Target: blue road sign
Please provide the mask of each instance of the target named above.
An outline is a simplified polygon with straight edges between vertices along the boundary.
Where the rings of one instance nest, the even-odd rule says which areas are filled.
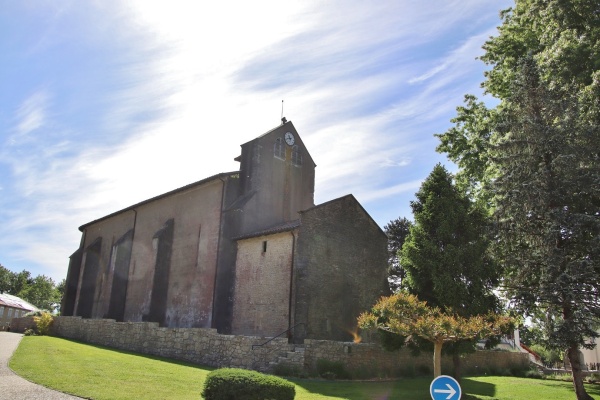
[[[430,386],[430,393],[433,400],[460,400],[462,393],[459,383],[453,378],[445,375],[441,375],[433,380]]]

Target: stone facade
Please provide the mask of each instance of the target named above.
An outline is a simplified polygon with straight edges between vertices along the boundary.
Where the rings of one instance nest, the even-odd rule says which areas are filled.
[[[246,335],[255,335],[274,336],[286,330],[289,325],[290,309],[290,284],[292,273],[294,232],[283,232],[275,234],[239,240],[237,253],[233,323],[233,332]]]
[[[296,250],[295,272],[296,303],[294,323],[306,322],[305,331],[300,327],[297,339],[311,338],[344,341],[353,341],[357,330],[357,317],[366,310],[370,310],[376,300],[385,295],[390,295],[387,283],[387,268],[380,267],[387,264],[387,237],[352,195],[348,195],[301,212],[301,219]]]
[[[22,333],[29,329],[35,329],[36,326],[35,322],[34,317],[20,317],[11,319],[10,327],[10,331]]]
[[[375,343],[357,343],[307,339],[303,345],[289,344],[286,338],[277,338],[265,344],[268,339],[262,337],[235,335],[219,335],[215,329],[175,328],[159,327],[157,323],[137,322],[118,323],[113,320],[91,319],[82,319],[78,317],[56,317],[53,326],[53,333],[61,337],[124,350],[182,360],[202,365],[216,367],[235,367],[270,372],[282,365],[309,375],[316,374],[318,360],[326,360],[339,363],[354,377],[363,378],[408,376],[425,368],[431,368],[432,356],[427,353],[415,358],[407,351],[387,352]],[[508,352],[486,351],[478,351],[465,356],[463,363],[465,371],[492,369],[526,368],[528,364],[527,354]],[[443,373],[451,373],[451,359],[443,358]]]
[[[239,171],[219,174],[139,203],[81,226],[82,238],[80,247],[71,257],[62,312],[64,316],[79,316],[90,319],[113,319],[120,322],[157,322],[161,328],[214,328],[221,334],[238,334],[272,336],[290,328],[289,340],[300,344],[305,338],[341,340],[351,340],[356,328],[356,317],[363,311],[370,308],[380,296],[387,293],[387,237],[351,194],[318,206],[314,205],[315,164],[292,123],[285,121],[281,125],[242,145]]]

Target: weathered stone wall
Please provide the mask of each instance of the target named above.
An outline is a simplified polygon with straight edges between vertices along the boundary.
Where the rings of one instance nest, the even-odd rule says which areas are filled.
[[[276,339],[266,345],[253,350],[251,346],[264,343],[267,339],[258,337],[223,335],[218,334],[216,329],[184,328],[173,328],[159,327],[158,323],[140,322],[119,322],[103,319],[82,319],[78,317],[56,317],[53,326],[53,333],[57,336],[129,351],[187,361],[193,363],[216,367],[234,367],[267,371],[280,355],[293,350],[293,345],[289,345],[286,338]]]
[[[341,341],[352,341],[357,330],[357,317],[365,310],[369,310],[381,296],[389,294],[387,279],[387,237],[351,194],[302,212],[297,244],[294,277],[296,291],[294,324],[305,323],[306,332],[302,332],[302,327],[294,332],[295,339],[299,342],[305,338]]]
[[[122,320],[160,322],[162,326],[195,327],[212,327],[214,289],[219,238],[221,226],[221,210],[224,180],[215,178],[208,179],[141,203],[83,226],[82,248],[74,256],[70,266],[67,298],[65,302],[67,315],[78,315],[87,318],[114,318]],[[160,310],[152,306],[156,303],[161,305]]]
[[[278,365],[285,365],[310,375],[315,373],[318,360],[327,360],[341,363],[351,375],[358,378],[407,376],[427,369],[431,370],[432,362],[431,355],[427,354],[413,358],[408,351],[386,352],[378,344],[327,341],[323,340],[306,340],[304,345],[289,345],[286,338],[278,338],[261,347],[252,347],[266,342],[265,338],[245,336],[221,335],[214,329],[184,328],[171,328],[159,327],[157,323],[137,322],[128,322],[118,323],[113,320],[83,319],[76,317],[56,317],[53,326],[53,333],[57,336],[129,351],[160,356],[215,367],[235,367],[270,372]],[[492,351],[479,351],[465,357],[463,362],[464,370],[522,368],[528,365],[527,354]],[[444,358],[443,363],[443,373],[451,373],[451,360]]]
[[[275,336],[286,330],[289,326],[290,308],[290,288],[293,246],[293,236],[291,231],[269,235],[239,240],[237,254],[232,331],[233,334]]]
[[[10,329],[12,332],[16,332],[23,333],[25,330],[30,329],[35,329],[35,324],[34,317],[21,317],[19,318],[13,318],[11,321],[10,325]]]
[[[359,377],[387,377],[410,376],[425,371],[432,371],[433,362],[432,354],[423,352],[418,356],[414,356],[407,350],[389,352],[382,349],[379,345],[372,343],[360,343],[338,342],[306,339],[305,344],[305,369],[309,371],[316,371],[318,360],[327,360],[341,363],[352,376]],[[527,354],[512,352],[490,351],[478,351],[466,355],[461,360],[463,371],[475,372],[479,370],[498,370],[514,368],[526,368],[528,364]],[[442,373],[451,374],[453,369],[452,358],[443,356],[442,361]]]

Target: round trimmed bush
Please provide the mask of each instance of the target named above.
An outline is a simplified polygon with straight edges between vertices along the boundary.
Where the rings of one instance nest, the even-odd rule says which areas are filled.
[[[205,400],[293,400],[295,396],[295,385],[284,379],[270,375],[263,374],[255,371],[233,368],[222,368],[209,373],[205,381],[202,395]]]

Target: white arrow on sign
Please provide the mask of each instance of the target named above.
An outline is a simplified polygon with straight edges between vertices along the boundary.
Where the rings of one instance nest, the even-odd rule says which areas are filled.
[[[434,393],[441,393],[443,394],[448,393],[448,395],[446,398],[446,400],[448,400],[452,398],[456,392],[456,391],[450,384],[446,384],[448,390],[444,389],[434,389]]]

